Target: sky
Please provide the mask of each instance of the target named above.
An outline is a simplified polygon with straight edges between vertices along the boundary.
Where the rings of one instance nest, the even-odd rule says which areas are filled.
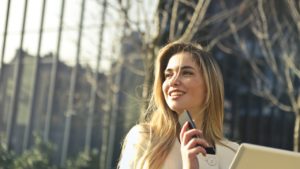
[[[99,30],[101,22],[102,0],[86,0],[82,41],[81,44],[81,48],[80,63],[93,67],[96,65],[97,51],[98,53]],[[60,57],[61,60],[69,65],[74,65],[76,56],[76,47],[78,39],[78,35],[80,15],[82,0],[66,0],[65,4],[64,25],[61,44]],[[103,54],[101,64],[103,69],[109,69],[110,61],[117,57],[114,50],[121,36],[122,20],[119,12],[118,11],[120,8],[116,0],[108,0],[108,6],[106,14],[106,28],[104,32]],[[61,0],[47,0],[44,27],[44,32],[41,50],[41,54],[42,56],[51,52],[55,54],[57,50],[58,29],[60,13]],[[10,62],[16,51],[20,46],[22,23],[25,0],[11,0],[10,14],[8,28],[8,34],[6,44],[5,55],[3,61],[6,63]],[[23,49],[33,55],[37,55],[38,39],[38,35],[40,23],[42,4],[43,0],[28,0],[28,4]],[[151,28],[147,28],[147,31],[154,32],[155,27],[154,22],[154,14],[158,0],[131,0],[129,17],[134,21],[138,19],[142,20],[146,20],[152,25]],[[0,0],[0,37],[1,53],[2,50],[5,20],[8,0]],[[144,26],[140,27],[145,30]]]

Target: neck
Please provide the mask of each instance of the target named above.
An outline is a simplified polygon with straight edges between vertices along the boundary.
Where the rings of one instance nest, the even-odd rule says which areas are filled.
[[[200,129],[202,129],[203,117],[203,111],[191,111],[190,113],[192,117],[192,119],[193,119],[195,123],[197,128]]]

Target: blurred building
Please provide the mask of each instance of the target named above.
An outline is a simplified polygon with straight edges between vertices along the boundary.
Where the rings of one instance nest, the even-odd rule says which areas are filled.
[[[0,125],[1,141],[6,140],[7,130],[8,126],[12,128],[11,132],[10,149],[18,153],[22,153],[24,149],[24,141],[27,137],[29,142],[29,147],[34,146],[34,133],[42,137],[44,133],[45,127],[46,115],[49,91],[50,75],[53,62],[53,54],[49,54],[40,58],[39,69],[37,80],[36,88],[33,87],[34,62],[36,58],[25,51],[18,50],[13,60],[9,63],[4,65],[3,70],[3,75],[0,84]],[[62,154],[66,115],[72,116],[71,128],[69,134],[69,141],[67,144],[67,157],[71,157],[75,156],[80,152],[84,151],[85,146],[85,134],[87,131],[87,121],[89,114],[91,98],[91,87],[93,83],[94,72],[90,68],[79,66],[77,76],[76,87],[74,95],[74,109],[72,114],[68,114],[68,102],[71,74],[73,67],[67,65],[59,61],[54,97],[53,110],[50,119],[50,124],[49,141],[55,145],[52,161],[58,164]],[[105,102],[107,82],[107,76],[102,73],[98,73],[98,90],[96,96],[96,103],[92,123],[92,129],[91,141],[88,146],[92,149],[96,149],[98,153],[100,152],[102,131],[102,117],[104,113]],[[13,116],[9,115],[10,109],[14,83],[14,67],[16,64],[16,58],[23,54],[23,63],[21,63],[21,73],[19,83],[19,92],[17,96],[16,109]],[[32,90],[36,90],[36,97],[31,118],[29,109],[32,99]],[[28,125],[32,125],[32,129],[27,133],[25,132]]]
[[[115,168],[120,155],[121,145],[123,139],[125,135],[129,130],[132,127],[137,123],[139,118],[141,114],[141,109],[144,102],[142,98],[143,83],[145,70],[144,69],[144,61],[145,53],[143,52],[144,48],[143,46],[142,35],[138,32],[132,32],[122,37],[119,50],[119,57],[112,67],[112,72],[116,72],[112,76],[114,83],[117,87],[117,91],[114,95],[114,99],[111,114],[110,125],[116,125],[113,127],[111,127],[109,131],[110,135],[108,144],[108,148],[106,166],[109,167]]]

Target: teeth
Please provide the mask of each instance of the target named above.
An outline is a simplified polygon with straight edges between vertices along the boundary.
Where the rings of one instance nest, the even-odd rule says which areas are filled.
[[[183,92],[173,92],[169,95],[174,96],[179,96],[183,95]]]

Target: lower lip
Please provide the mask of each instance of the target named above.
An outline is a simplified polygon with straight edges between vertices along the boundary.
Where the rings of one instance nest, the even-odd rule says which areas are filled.
[[[179,98],[183,95],[177,95],[173,96],[170,96],[170,98],[174,100]]]

